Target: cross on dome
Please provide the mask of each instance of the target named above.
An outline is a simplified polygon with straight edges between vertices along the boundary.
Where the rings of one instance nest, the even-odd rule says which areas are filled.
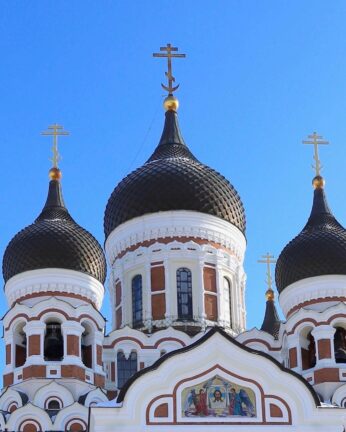
[[[58,168],[58,164],[61,159],[60,155],[58,151],[58,136],[65,136],[69,135],[69,132],[63,130],[63,126],[60,125],[56,123],[55,124],[48,126],[47,131],[45,131],[41,132],[41,135],[48,136],[53,136],[53,142],[52,151],[53,155],[51,160],[53,167],[54,168]]]
[[[312,165],[312,168],[315,170],[316,176],[320,176],[320,172],[322,168],[322,166],[319,157],[318,150],[318,146],[321,145],[325,145],[329,144],[329,141],[323,140],[323,136],[319,135],[315,132],[312,133],[314,134],[308,135],[309,140],[303,140],[302,143],[305,144],[310,144],[314,145],[314,155],[313,157],[315,161],[315,165]]]
[[[276,263],[276,260],[274,259],[274,255],[270,255],[267,251],[267,254],[262,256],[264,259],[256,261],[259,263],[263,263],[267,265],[267,270],[266,274],[267,278],[266,280],[267,286],[267,290],[266,294],[267,300],[273,300],[274,298],[274,292],[272,286],[271,265],[272,264]]]
[[[173,53],[178,51],[178,47],[174,47],[169,43],[164,47],[160,47],[160,51],[166,52],[164,53],[153,53],[153,57],[167,58],[168,70],[165,74],[168,80],[168,85],[161,84],[162,88],[167,91],[170,95],[179,88],[179,84],[175,86],[173,86],[174,81],[175,83],[175,78],[172,73],[172,58],[185,58],[187,54],[183,54]]]

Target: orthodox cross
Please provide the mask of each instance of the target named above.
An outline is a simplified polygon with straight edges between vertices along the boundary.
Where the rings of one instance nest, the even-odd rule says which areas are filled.
[[[58,136],[65,136],[69,135],[69,132],[63,130],[63,126],[57,124],[53,124],[53,125],[48,126],[47,131],[42,131],[41,135],[49,136],[53,136],[53,141],[52,152],[53,154],[52,159],[50,159],[52,163],[54,168],[58,168],[58,164],[61,159],[60,155],[58,151]]]
[[[267,273],[266,271],[267,278],[266,282],[268,287],[268,291],[273,291],[272,286],[271,268],[270,264],[272,264],[276,263],[276,260],[274,260],[274,256],[267,253],[267,254],[262,256],[264,259],[256,261],[259,263],[265,263],[267,266]]]
[[[165,74],[168,80],[168,86],[161,84],[162,88],[167,91],[171,95],[179,88],[179,84],[175,86],[172,85],[175,81],[174,75],[173,77],[172,72],[172,58],[185,58],[186,56],[185,54],[181,54],[173,53],[178,51],[178,47],[174,47],[169,43],[164,47],[160,47],[160,51],[162,51],[165,53],[153,53],[153,57],[167,58],[168,66],[168,70]]]
[[[320,176],[320,172],[322,168],[322,167],[321,163],[319,159],[318,148],[319,145],[325,145],[329,144],[329,142],[324,140],[322,136],[317,134],[316,132],[312,132],[314,133],[312,135],[308,135],[309,140],[305,140],[301,142],[304,144],[310,144],[314,145],[314,155],[315,165],[311,165],[314,170],[315,168],[316,176]]]

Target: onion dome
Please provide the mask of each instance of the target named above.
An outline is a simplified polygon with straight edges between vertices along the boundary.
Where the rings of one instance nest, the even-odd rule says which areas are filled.
[[[15,235],[6,248],[3,260],[3,275],[6,283],[12,277],[20,273],[31,270],[50,268],[67,269],[85,273],[104,283],[106,274],[106,262],[102,248],[95,238],[87,231],[78,225],[70,215],[64,203],[60,181],[61,173],[59,169],[53,167],[50,171],[51,182],[50,180],[48,195],[44,208],[33,224],[28,226]]]
[[[266,293],[266,307],[264,319],[261,328],[261,330],[266,332],[272,335],[274,339],[278,339],[280,327],[281,322],[279,318],[274,299],[274,292],[272,289],[268,289]]]
[[[307,223],[301,232],[291,241],[286,246],[281,253],[277,262],[275,275],[277,287],[280,293],[289,285],[300,280],[316,276],[327,275],[346,275],[346,231],[342,225],[337,221],[328,206],[324,190],[324,181],[322,177],[318,175],[313,179],[314,191],[313,205],[310,216]]]
[[[120,182],[111,195],[106,208],[104,220],[104,229],[106,239],[113,230],[121,224],[134,218],[148,214],[162,211],[181,210],[188,210],[204,213],[218,217],[234,225],[243,233],[245,232],[245,214],[243,205],[237,192],[227,179],[216,171],[198,161],[186,145],[180,131],[176,110],[178,106],[177,100],[170,94],[163,103],[166,109],[164,129],[159,143],[155,150],[145,164],[131,173]]]

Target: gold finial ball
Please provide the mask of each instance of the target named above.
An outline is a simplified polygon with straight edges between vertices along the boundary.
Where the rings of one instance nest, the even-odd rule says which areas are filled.
[[[166,111],[177,111],[179,107],[179,102],[177,98],[176,98],[172,95],[168,95],[165,99],[163,103],[163,105]]]
[[[49,178],[52,180],[60,180],[62,176],[60,169],[54,167],[50,169],[49,174]]]
[[[318,175],[316,176],[315,176],[312,182],[314,189],[323,189],[325,185],[325,181],[323,177],[319,175]]]
[[[275,297],[274,291],[272,289],[268,289],[265,294],[267,301],[273,301]]]

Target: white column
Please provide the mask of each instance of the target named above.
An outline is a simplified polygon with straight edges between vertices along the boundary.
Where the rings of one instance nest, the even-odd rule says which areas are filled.
[[[144,279],[145,281],[145,285],[144,283],[142,289],[143,309],[144,307],[143,315],[143,319],[146,325],[150,328],[151,328],[152,314],[151,295],[152,297],[151,286],[151,263],[149,259],[148,260],[145,265],[145,275]]]
[[[104,373],[102,365],[98,365],[97,360],[97,345],[101,346],[102,348],[104,338],[103,334],[100,332],[96,332],[94,335],[94,342],[92,348],[92,354],[93,368],[95,372],[99,374],[103,374]]]
[[[165,283],[165,297],[166,307],[165,318],[170,321],[174,320],[173,319],[173,316],[172,301],[174,297],[174,294],[176,298],[176,284],[175,286],[171,286],[170,281],[170,272],[169,259],[166,258],[164,261]]]
[[[287,339],[287,343],[288,349],[289,350],[292,348],[296,348],[297,356],[297,367],[293,368],[290,364],[290,368],[295,371],[301,373],[302,369],[302,361],[301,352],[300,339],[299,334],[291,334],[293,335],[288,335]]]
[[[64,357],[62,363],[65,364],[75,364],[83,366],[81,358],[81,336],[84,330],[85,330],[83,326],[78,322],[74,321],[64,321],[61,326],[61,330],[63,335],[64,347]],[[79,349],[79,356],[71,355],[67,355],[67,335],[73,335],[78,337]]]
[[[215,269],[216,273],[216,283],[217,297],[218,319],[218,324],[222,326],[226,326],[225,317],[225,309],[224,292],[223,279],[222,268],[217,259],[217,264]]]
[[[316,367],[322,367],[335,365],[334,342],[334,336],[336,329],[329,325],[321,325],[314,328],[311,333],[314,338],[315,342],[316,356]],[[319,351],[318,346],[318,340],[329,340],[331,358],[320,359]]]
[[[27,344],[27,357],[25,365],[33,365],[42,364],[44,361],[44,342],[45,330],[46,324],[40,321],[30,321],[26,323],[23,329],[26,334]],[[29,351],[28,353],[30,343],[28,338],[33,335],[40,335],[40,355],[35,355],[29,356]]]
[[[205,310],[204,286],[204,279],[203,274],[204,270],[204,256],[202,260],[201,257],[198,262],[198,266],[197,285],[197,290],[192,294],[198,295],[198,307],[197,311],[193,309],[193,315],[195,316],[197,315],[199,320],[204,321],[206,317]]]

